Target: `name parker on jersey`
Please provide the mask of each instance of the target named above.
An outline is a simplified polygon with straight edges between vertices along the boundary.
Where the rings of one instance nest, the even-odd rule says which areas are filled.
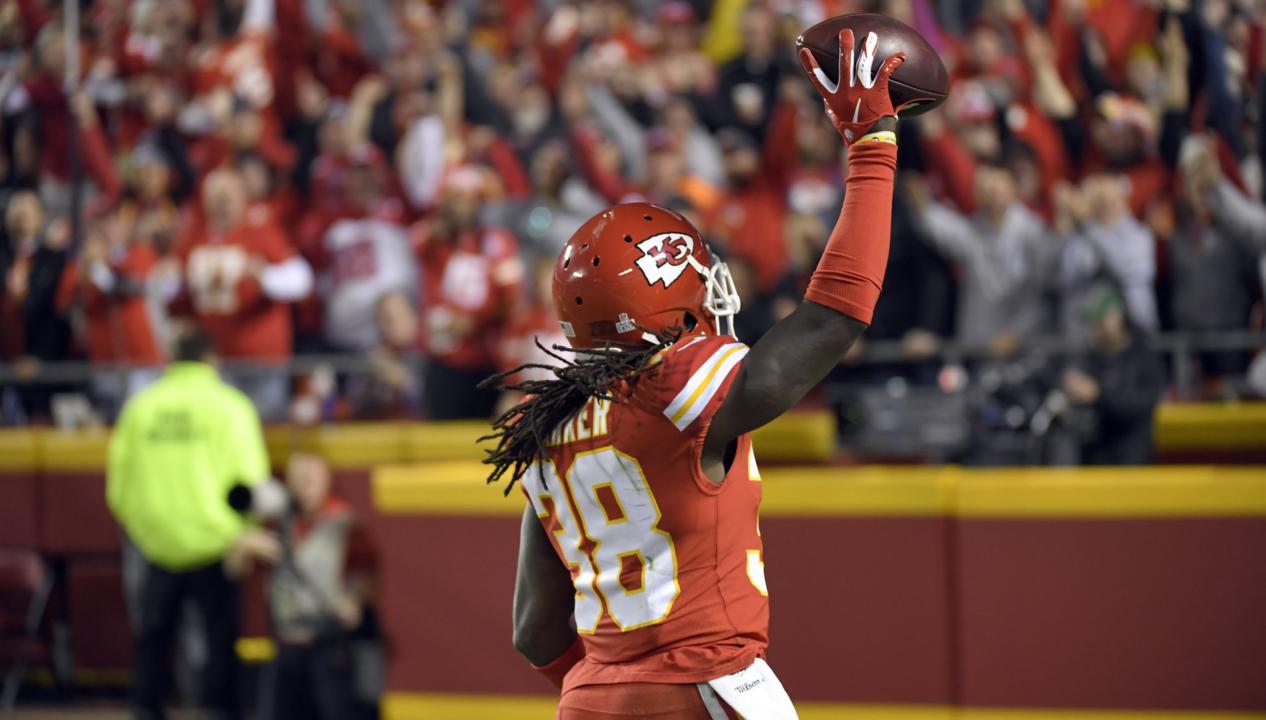
[[[604,436],[608,433],[608,418],[611,402],[605,399],[591,398],[581,409],[565,421],[556,426],[547,439],[547,447]]]

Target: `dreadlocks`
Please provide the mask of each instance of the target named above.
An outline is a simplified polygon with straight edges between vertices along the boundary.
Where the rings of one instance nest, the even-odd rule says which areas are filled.
[[[487,481],[491,485],[510,473],[510,481],[505,490],[506,496],[531,464],[547,458],[546,438],[555,427],[576,412],[591,398],[621,402],[611,391],[622,383],[631,383],[652,366],[652,362],[659,352],[671,346],[682,334],[678,327],[656,335],[659,342],[650,346],[626,343],[607,343],[604,350],[578,354],[574,360],[567,359],[537,343],[538,348],[563,363],[561,367],[533,363],[525,364],[482,381],[478,387],[516,390],[524,394],[526,399],[497,418],[492,424],[494,432],[479,439],[497,439],[497,445],[482,462],[494,466]],[[525,381],[504,386],[501,381],[523,370],[532,368],[550,370],[557,379]],[[555,345],[553,351],[576,352],[570,348]]]

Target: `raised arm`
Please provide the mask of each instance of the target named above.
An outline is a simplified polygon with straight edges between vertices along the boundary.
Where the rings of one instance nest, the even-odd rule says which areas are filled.
[[[740,435],[767,424],[795,404],[837,364],[870,321],[887,263],[896,154],[895,133],[897,108],[893,107],[887,91],[887,77],[905,58],[900,54],[888,59],[871,82],[874,43],[868,38],[855,66],[849,61],[854,57],[852,32],[844,29],[840,35],[841,63],[838,86],[823,75],[808,50],[801,51],[801,61],[827,104],[827,112],[851,148],[844,207],[801,306],[773,327],[748,353],[706,436],[701,464],[705,474],[717,481],[722,475],[727,446]]]

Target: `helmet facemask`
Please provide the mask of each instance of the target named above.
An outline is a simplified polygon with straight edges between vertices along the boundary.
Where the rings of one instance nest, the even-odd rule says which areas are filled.
[[[726,263],[714,258],[710,268],[705,267],[692,256],[688,256],[687,261],[703,278],[707,291],[702,307],[713,316],[716,331],[718,335],[727,334],[735,338],[734,318],[741,309],[741,300]],[[723,318],[726,330],[722,329]]]

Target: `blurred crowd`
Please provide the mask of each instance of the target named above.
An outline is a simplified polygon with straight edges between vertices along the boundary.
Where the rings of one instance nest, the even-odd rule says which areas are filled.
[[[899,179],[887,280],[867,340],[898,340],[911,361],[935,356],[946,340],[1007,358],[1032,338],[1061,335],[1106,357],[1148,357],[1146,337],[1161,330],[1200,332],[1260,328],[1266,253],[1263,158],[1266,148],[1266,3],[1261,0],[252,0],[79,0],[77,28],[67,28],[62,0],[0,0],[0,204],[5,208],[0,260],[0,358],[26,378],[50,360],[81,359],[136,368],[125,375],[105,374],[86,391],[107,420],[131,390],[151,380],[181,328],[194,323],[212,337],[230,381],[252,396],[265,420],[486,417],[508,399],[476,385],[490,373],[549,358],[536,346],[562,343],[550,300],[549,278],[558,249],[587,218],[611,204],[643,198],[686,214],[731,268],[744,302],[736,332],[750,344],[798,302],[842,205],[847,153],[793,54],[796,35],[827,16],[866,11],[888,14],[917,29],[940,53],[952,77],[952,96],[940,109],[901,124]],[[4,389],[5,423],[49,421],[58,387],[19,383]],[[333,353],[367,357],[370,371],[349,376],[321,370],[295,379],[284,368],[293,356]],[[1220,351],[1193,359],[1206,385],[1249,372],[1249,353]],[[1093,358],[1065,371],[1059,382],[1074,401],[1096,403],[1104,388]]]

